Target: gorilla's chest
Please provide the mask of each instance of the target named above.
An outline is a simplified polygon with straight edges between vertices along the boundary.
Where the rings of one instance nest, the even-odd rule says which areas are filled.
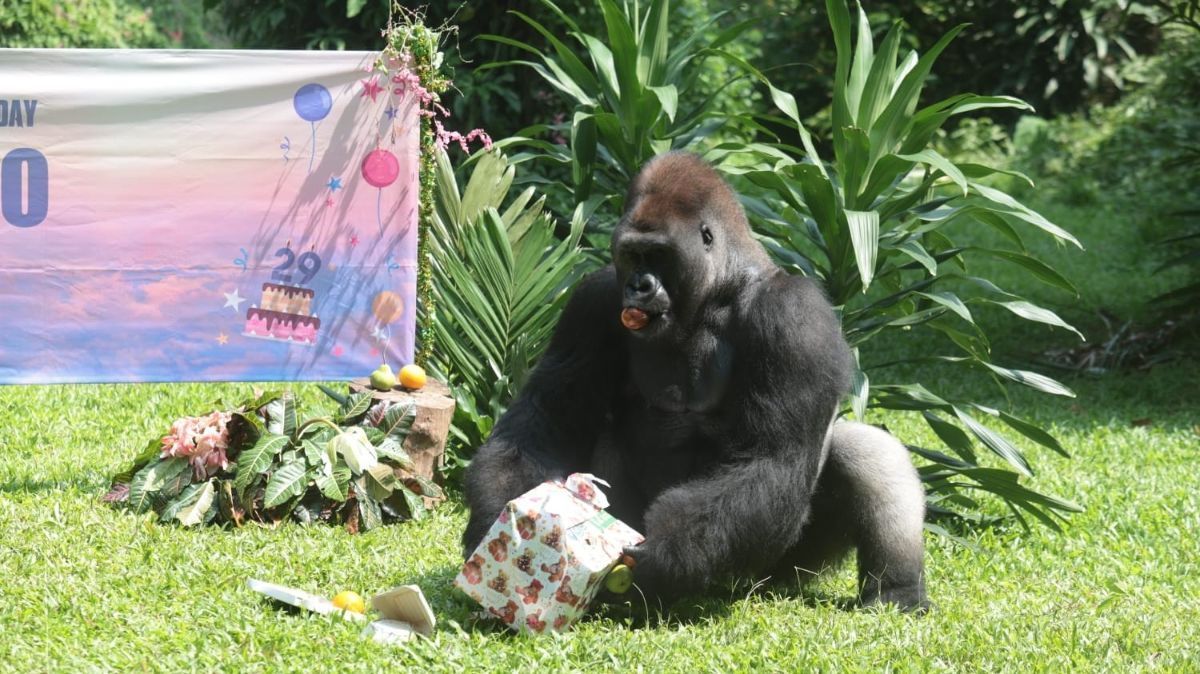
[[[725,444],[727,417],[722,405],[733,371],[734,352],[730,345],[718,339],[706,339],[684,351],[643,352],[631,355],[625,387],[614,409],[618,445],[630,477],[647,500],[673,485],[704,473],[721,459],[721,447]]]
[[[717,410],[727,389],[733,368],[733,349],[730,342],[705,331],[681,347],[635,350],[631,354],[627,379],[631,386],[626,390],[626,396],[634,407],[642,408],[649,415],[664,419],[683,418],[711,414]]]

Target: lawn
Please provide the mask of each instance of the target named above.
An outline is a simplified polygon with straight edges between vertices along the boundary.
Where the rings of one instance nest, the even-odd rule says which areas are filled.
[[[524,639],[478,621],[449,594],[465,513],[454,499],[428,518],[355,536],[326,526],[185,530],[114,510],[99,501],[111,476],[175,417],[203,411],[206,401],[243,396],[249,385],[46,386],[0,388],[0,645],[0,671],[372,671],[414,668],[433,671],[927,671],[1196,671],[1200,666],[1200,498],[1194,470],[1200,447],[1194,359],[1153,370],[1064,379],[1079,397],[1066,400],[1017,389],[1009,393],[1016,408],[1049,428],[1073,454],[1071,461],[1022,442],[1037,471],[1034,486],[1085,506],[1060,533],[1041,527],[1026,531],[1014,524],[965,534],[969,545],[928,536],[928,578],[935,610],[926,617],[846,609],[854,585],[851,566],[798,592],[787,583],[731,587],[677,606],[669,619],[647,618],[643,606],[605,609],[566,635]],[[245,589],[250,576],[329,595],[348,588],[367,594],[410,582],[423,587],[440,622],[435,638],[399,648],[380,647],[361,638],[352,623],[282,611]],[[1098,306],[1134,306],[1167,281],[1152,279],[1130,290],[1126,277],[1147,278],[1130,233],[1090,214],[1063,210],[1052,215],[1079,235],[1091,252],[1043,250],[1082,287],[1079,302],[1048,294],[1037,299],[1083,321]],[[998,351],[1020,358],[1071,339],[995,317],[993,343]],[[931,369],[922,379],[996,405],[1006,404],[999,391]],[[910,443],[934,445],[932,433],[916,416],[891,413],[873,417]],[[316,404],[322,397],[312,386],[301,386],[302,396]],[[1001,285],[1020,286],[1028,281],[1009,277]]]

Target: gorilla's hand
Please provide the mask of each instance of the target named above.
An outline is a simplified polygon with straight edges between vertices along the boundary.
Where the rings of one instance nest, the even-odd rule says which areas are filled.
[[[632,570],[635,587],[649,600],[669,601],[676,593],[671,566],[663,557],[661,549],[648,541],[639,545],[626,548],[624,553],[633,563],[629,565]]]

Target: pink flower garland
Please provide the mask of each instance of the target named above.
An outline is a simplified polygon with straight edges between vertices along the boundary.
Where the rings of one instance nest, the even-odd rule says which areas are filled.
[[[444,149],[451,143],[457,143],[464,152],[469,152],[469,142],[479,140],[486,151],[492,148],[492,139],[483,129],[477,128],[464,135],[456,131],[446,130],[437,116],[450,117],[450,112],[436,101],[433,94],[423,87],[419,76],[410,69],[406,63],[391,79],[396,86],[393,93],[401,96],[411,92],[421,104],[420,115],[434,119],[435,129],[435,143],[439,149]]]

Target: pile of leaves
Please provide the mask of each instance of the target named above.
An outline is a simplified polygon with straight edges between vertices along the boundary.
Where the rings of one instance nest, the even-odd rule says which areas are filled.
[[[412,404],[374,401],[369,391],[342,396],[327,391],[340,405],[332,415],[302,418],[297,399],[289,392],[256,393],[254,397],[229,408],[218,401],[209,415],[175,420],[169,434],[151,440],[129,468],[115,476],[105,500],[139,513],[153,510],[161,521],[191,526],[207,523],[235,526],[251,523],[276,525],[290,518],[302,523],[319,521],[343,525],[352,532],[369,530],[388,522],[422,517],[428,499],[443,499],[440,487],[414,472],[413,463],[402,447],[413,420],[415,408]]]

